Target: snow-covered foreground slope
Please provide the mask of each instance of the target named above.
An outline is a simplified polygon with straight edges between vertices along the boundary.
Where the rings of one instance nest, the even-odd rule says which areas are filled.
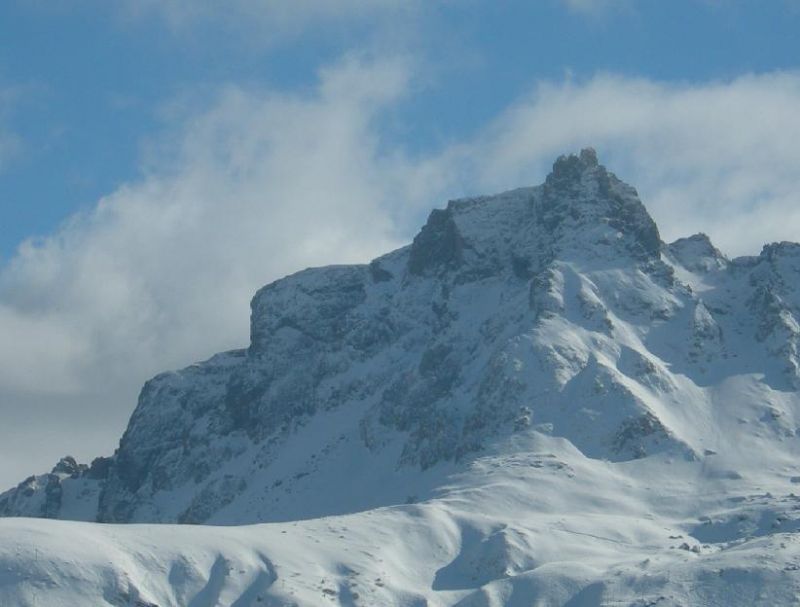
[[[759,462],[742,463],[736,474],[716,464],[714,455],[693,462],[662,455],[620,464],[586,458],[565,440],[526,430],[491,447],[463,471],[442,471],[441,488],[429,501],[303,521],[232,527],[156,525],[111,525],[31,519],[0,519],[0,605],[68,607],[150,605],[166,606],[351,605],[572,606],[755,606],[795,605],[800,599],[800,527],[799,498],[792,495],[791,469],[761,469]]]
[[[246,527],[111,526],[30,519],[0,520],[0,605],[257,605],[782,605],[795,604],[800,557],[794,535],[800,524],[800,378],[800,244],[768,244],[759,256],[728,260],[701,234],[666,245],[634,190],[600,166],[592,150],[558,160],[543,186],[453,202],[434,212],[411,245],[363,265],[309,269],[262,288],[252,300],[251,346],[148,381],[116,454],[84,466],[65,458],[49,474],[34,476],[0,496],[0,515],[124,523],[201,523]]]

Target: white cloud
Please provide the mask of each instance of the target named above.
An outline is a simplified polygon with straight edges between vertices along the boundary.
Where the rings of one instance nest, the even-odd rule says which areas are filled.
[[[0,336],[0,444],[41,444],[22,471],[18,463],[0,462],[0,486],[45,467],[68,450],[82,458],[111,451],[123,427],[142,381],[157,371],[186,364],[220,350],[247,345],[249,299],[259,285],[309,265],[362,261],[409,240],[428,207],[455,195],[491,192],[541,181],[556,155],[593,144],[608,167],[638,188],[667,239],[704,230],[728,253],[756,252],[765,240],[795,239],[800,231],[800,145],[800,74],[789,73],[742,77],[728,82],[677,85],[603,75],[587,81],[542,83],[470,139],[416,158],[382,136],[382,116],[408,94],[412,66],[404,60],[367,61],[350,56],[321,72],[317,89],[304,95],[226,87],[204,110],[173,109],[174,127],[164,138],[175,143],[148,157],[146,176],[111,193],[92,210],[74,218],[48,239],[26,243],[0,273]]]
[[[38,450],[38,457],[52,459],[68,448],[82,456],[111,450],[134,403],[140,382],[159,370],[184,365],[219,350],[247,346],[250,297],[258,286],[309,265],[365,261],[399,243],[395,218],[420,207],[417,184],[425,172],[398,152],[385,155],[374,123],[382,111],[405,93],[410,69],[403,59],[369,62],[350,57],[321,72],[318,89],[304,96],[226,88],[207,111],[184,117],[182,126],[169,133],[179,144],[149,160],[148,174],[141,182],[125,185],[99,202],[93,211],[74,217],[52,237],[25,243],[0,274],[0,361],[0,445],[21,432],[30,433],[32,443],[48,417],[27,428],[14,423],[19,402],[49,403],[54,410],[64,398],[87,397],[80,408],[73,408],[73,425],[60,444],[50,443]],[[105,436],[88,435],[80,426],[101,414],[109,420]],[[47,463],[35,460],[36,470]]]
[[[763,243],[775,240],[797,240],[800,232],[800,145],[800,120],[795,109],[800,101],[800,72],[742,76],[731,81],[680,85],[603,75],[584,83],[541,83],[530,96],[511,107],[484,133],[481,144],[485,151],[479,166],[484,190],[539,179],[554,155],[586,145],[594,145],[609,168],[637,187],[667,240],[702,230],[710,234],[720,248],[731,254],[757,253]]]

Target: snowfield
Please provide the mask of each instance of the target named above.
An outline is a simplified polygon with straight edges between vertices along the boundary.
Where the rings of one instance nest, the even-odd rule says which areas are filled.
[[[793,605],[800,601],[800,498],[793,494],[790,474],[798,470],[761,470],[759,461],[740,466],[736,474],[715,463],[715,455],[693,462],[661,456],[620,464],[587,459],[565,440],[526,430],[474,460],[467,470],[442,475],[439,494],[423,503],[389,506],[352,514],[291,522],[242,526],[116,525],[35,519],[0,519],[0,601],[1,605],[72,607],[79,605],[237,606],[278,605],[458,606],[643,605],[674,606]]]
[[[775,606],[800,603],[800,244],[767,244],[759,256],[726,259],[702,233],[667,245],[633,189],[598,164],[593,150],[559,159],[543,186],[451,202],[433,213],[411,245],[363,265],[308,269],[261,288],[252,301],[251,345],[148,381],[116,453],[85,466],[65,457],[50,473],[30,477],[0,497],[0,529],[0,606],[405,606],[518,607]]]

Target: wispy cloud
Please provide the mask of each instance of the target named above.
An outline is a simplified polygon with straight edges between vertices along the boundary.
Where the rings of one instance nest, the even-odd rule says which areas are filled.
[[[50,403],[55,413],[63,397],[85,396],[81,407],[72,411],[75,428],[103,414],[110,425],[106,436],[86,435],[72,442],[80,455],[110,450],[132,406],[141,380],[161,369],[180,366],[219,350],[247,345],[249,301],[256,287],[309,265],[363,261],[402,242],[397,219],[420,205],[419,191],[431,191],[422,164],[411,162],[395,150],[385,153],[375,122],[383,111],[407,92],[410,66],[400,57],[378,62],[348,57],[321,71],[317,89],[303,96],[225,87],[205,111],[183,116],[180,128],[168,135],[179,142],[148,159],[147,176],[108,195],[92,210],[74,217],[51,237],[24,243],[0,274],[0,417],[0,443],[23,430],[15,422],[20,402]],[[60,416],[56,414],[39,419],[35,433]],[[44,447],[39,455],[50,459],[56,455]]]
[[[585,145],[595,145],[609,166],[637,187],[667,239],[702,230],[710,234],[721,248],[732,254],[755,253],[765,241],[796,239],[800,225],[800,179],[800,148],[796,144],[800,135],[800,122],[794,109],[800,101],[800,73],[785,72],[760,75],[747,75],[728,81],[680,85],[606,75],[583,82],[540,83],[528,97],[512,105],[485,131],[479,146],[486,153],[479,164],[485,190],[530,181],[530,175],[540,176],[553,155]]]

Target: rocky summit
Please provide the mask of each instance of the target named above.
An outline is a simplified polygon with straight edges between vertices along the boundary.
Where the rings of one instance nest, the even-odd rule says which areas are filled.
[[[250,345],[147,381],[117,451],[86,466],[66,457],[48,474],[31,477],[0,496],[0,515],[120,523],[200,523],[253,526],[227,530],[207,526],[194,550],[192,574],[154,573],[185,568],[186,531],[166,525],[158,550],[134,530],[92,540],[115,551],[151,554],[124,566],[111,558],[95,565],[108,575],[94,585],[62,562],[93,564],[93,557],[65,552],[59,570],[35,569],[56,584],[58,575],[74,575],[106,597],[155,605],[211,604],[226,592],[231,604],[310,605],[777,605],[800,597],[800,498],[792,491],[800,481],[800,244],[768,244],[758,256],[727,259],[703,233],[666,244],[635,190],[599,164],[593,149],[558,158],[543,185],[455,201],[433,211],[411,244],[365,264],[307,269],[261,288],[252,300]],[[24,583],[4,584],[0,572],[0,598],[20,596]],[[53,526],[43,545],[77,532],[74,527]],[[0,537],[20,528],[3,521]]]

